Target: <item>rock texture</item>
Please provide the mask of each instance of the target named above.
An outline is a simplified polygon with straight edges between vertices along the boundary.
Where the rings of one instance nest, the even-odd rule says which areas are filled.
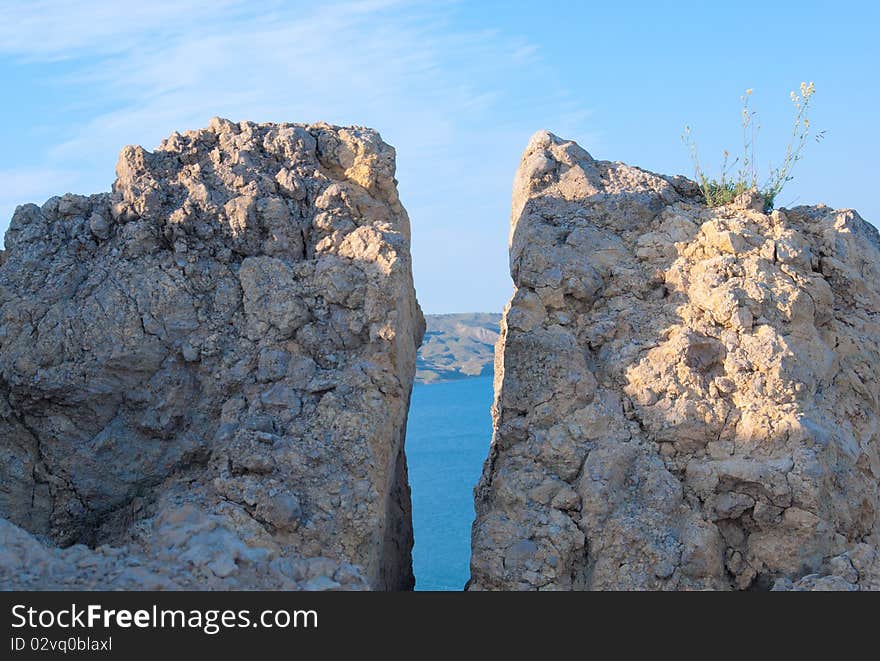
[[[657,175],[619,163],[597,161],[577,145],[542,131],[534,136],[525,152],[514,186],[510,257],[515,293],[504,314],[496,362],[493,445],[477,490],[470,589],[880,589],[880,241],[877,231],[852,211],[816,206],[762,213],[760,200],[747,195],[729,207],[706,209],[691,181]]]
[[[419,348],[416,371],[416,382],[429,384],[479,376],[488,376],[492,374],[494,359],[494,347],[498,339],[501,315],[496,313],[454,313],[456,314],[426,315],[426,331],[423,343]]]
[[[414,296],[409,249],[409,221],[396,192],[394,151],[373,130],[316,125],[235,123],[215,118],[206,129],[171,135],[154,153],[130,146],[121,152],[112,194],[65,196],[18,207],[9,228],[0,280],[0,517],[0,584],[4,587],[409,588],[413,582],[410,560],[412,538],[404,447],[407,408],[424,321]]]

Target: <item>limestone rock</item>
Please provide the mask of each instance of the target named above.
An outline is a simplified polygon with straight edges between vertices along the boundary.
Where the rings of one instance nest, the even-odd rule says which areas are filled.
[[[348,578],[337,583],[391,589],[411,587],[410,551],[412,542],[404,446],[406,412],[424,323],[412,286],[408,218],[396,192],[394,152],[372,129],[318,125],[235,123],[215,118],[206,129],[173,134],[153,153],[136,146],[122,149],[112,193],[87,196],[66,195],[17,208],[7,235],[0,284],[0,508],[3,517],[0,583],[6,587],[278,587],[326,585],[339,570]],[[16,577],[21,550],[46,561],[30,563],[21,584]],[[51,570],[77,557],[90,568],[89,574]],[[116,575],[127,561],[141,567],[131,580]],[[324,569],[308,572],[316,558]]]
[[[577,145],[542,131],[533,137],[523,157],[514,186],[510,260],[515,293],[505,311],[497,350],[493,443],[477,490],[470,589],[878,589],[880,515],[880,237],[855,211],[805,206],[766,214],[746,202],[708,210],[691,182],[595,159]]]

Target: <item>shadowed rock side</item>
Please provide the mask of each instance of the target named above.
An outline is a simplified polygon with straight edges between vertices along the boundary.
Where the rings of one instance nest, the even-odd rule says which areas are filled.
[[[880,360],[880,238],[855,212],[816,206],[762,213],[760,201],[746,197],[725,208],[707,209],[689,180],[655,175],[620,163],[595,161],[579,146],[542,131],[534,136],[525,153],[514,186],[510,257],[515,293],[504,314],[496,364],[493,444],[477,489],[470,589],[880,589],[878,542],[880,411],[877,369]]]
[[[130,146],[121,152],[112,193],[85,197],[69,195],[18,207],[9,228],[0,280],[0,516],[0,586],[23,588],[114,587],[135,588],[410,588],[412,534],[404,449],[405,424],[418,344],[425,328],[412,285],[408,218],[396,191],[394,151],[373,130],[319,125],[234,123],[215,118],[206,129],[171,135],[154,153]]]

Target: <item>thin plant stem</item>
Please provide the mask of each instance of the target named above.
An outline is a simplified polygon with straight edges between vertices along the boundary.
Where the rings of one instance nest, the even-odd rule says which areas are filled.
[[[757,113],[750,108],[750,101],[753,90],[749,88],[741,98],[742,155],[730,163],[728,150],[724,150],[719,179],[710,178],[700,164],[697,146],[690,127],[686,126],[682,138],[689,150],[694,167],[695,176],[707,205],[713,207],[728,204],[744,193],[755,189],[763,198],[765,211],[772,209],[776,198],[782,190],[785,184],[793,178],[791,174],[795,164],[801,159],[803,150],[811,130],[808,114],[811,100],[816,91],[813,82],[800,84],[800,93],[791,92],[791,99],[796,109],[791,136],[781,165],[775,168],[771,166],[769,177],[763,185],[758,185],[756,146],[760,125],[757,121]],[[728,178],[729,167],[739,165],[734,177]],[[818,142],[825,134],[820,131],[815,137]]]

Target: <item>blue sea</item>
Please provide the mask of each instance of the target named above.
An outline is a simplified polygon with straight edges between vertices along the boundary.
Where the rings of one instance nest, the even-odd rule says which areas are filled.
[[[487,376],[435,384],[416,384],[413,389],[406,439],[406,448],[412,497],[415,544],[413,554],[416,590],[462,590],[469,577],[471,525],[475,516],[473,506],[473,489],[479,478],[491,441],[491,425],[490,408],[493,396],[492,377]]]

